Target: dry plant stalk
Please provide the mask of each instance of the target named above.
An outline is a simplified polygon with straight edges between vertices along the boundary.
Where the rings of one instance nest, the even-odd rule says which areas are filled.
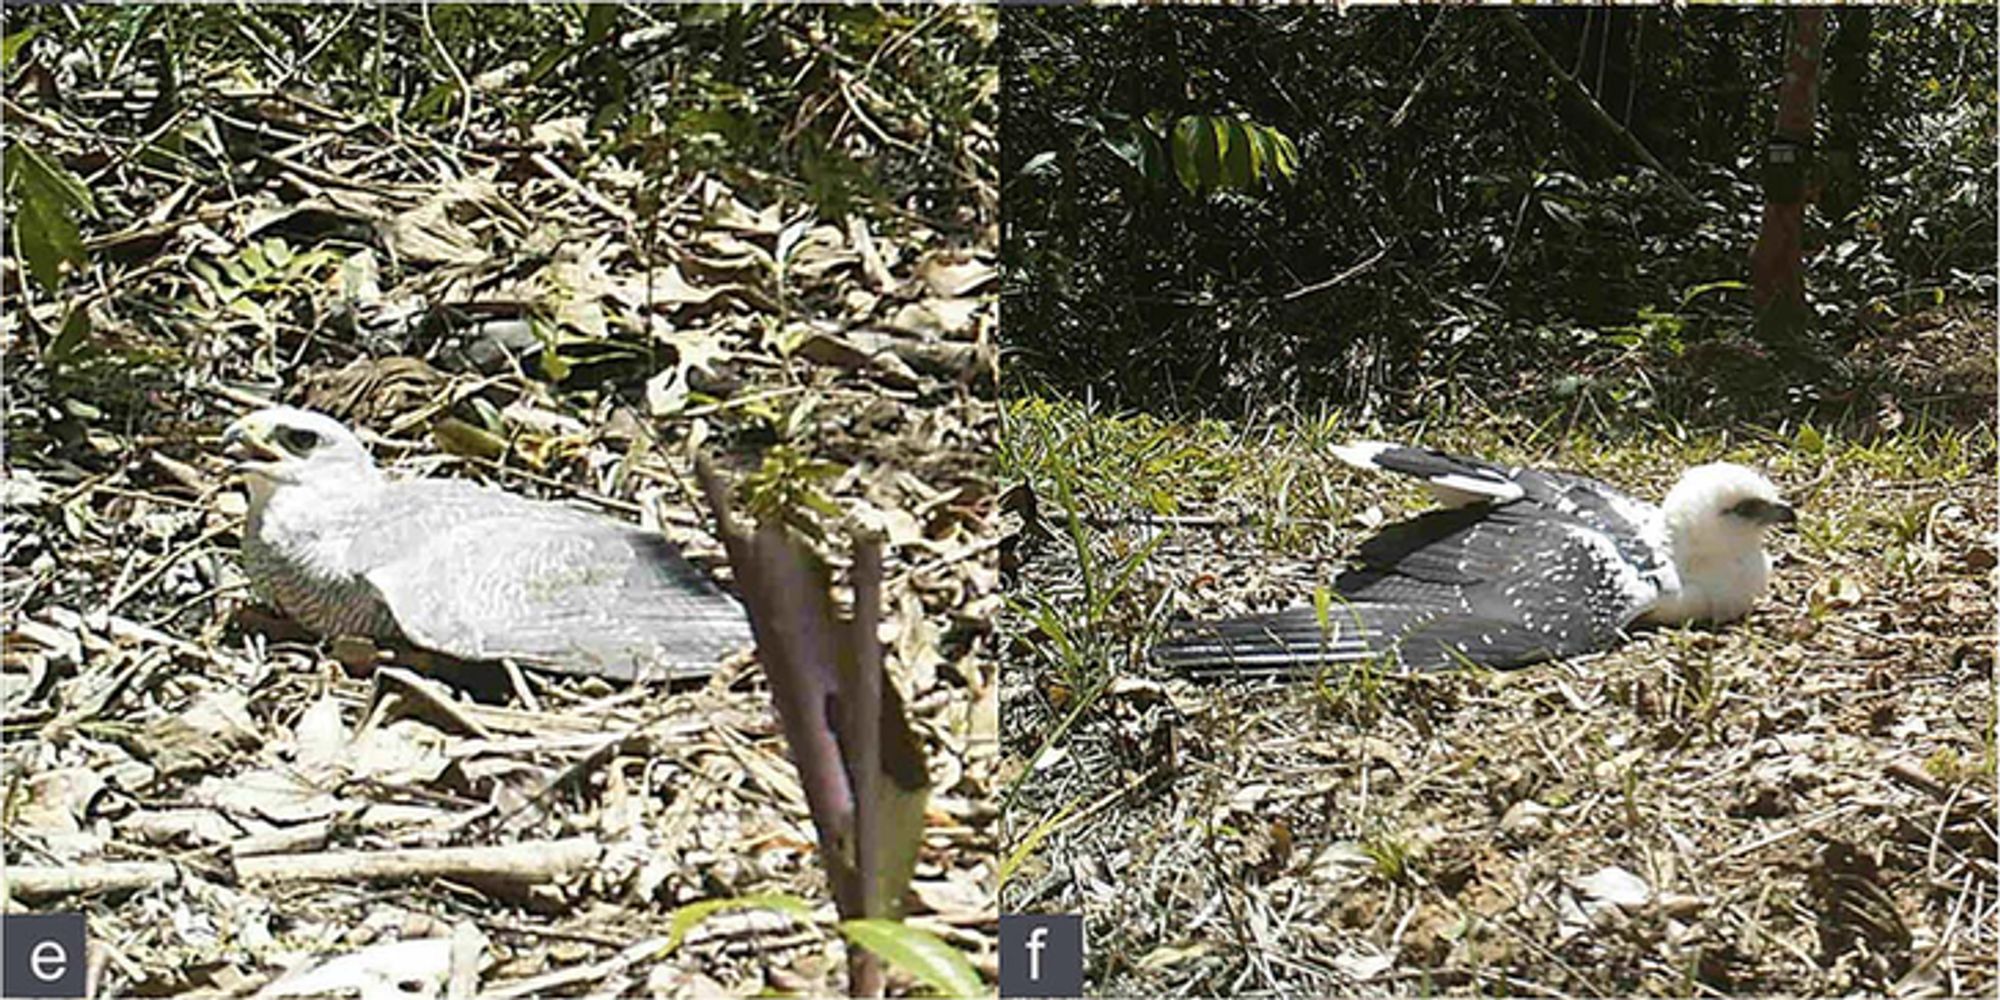
[[[871,534],[856,535],[851,572],[855,603],[852,619],[841,620],[834,611],[828,567],[782,524],[762,524],[747,534],[729,514],[726,484],[704,458],[696,469],[750,616],[758,653],[819,836],[821,857],[842,919],[900,918],[902,898],[913,876],[929,787],[927,762],[909,726],[900,694],[885,680],[878,631],[882,585],[882,539]],[[857,945],[849,955],[850,996],[879,996],[885,984],[879,958]]]

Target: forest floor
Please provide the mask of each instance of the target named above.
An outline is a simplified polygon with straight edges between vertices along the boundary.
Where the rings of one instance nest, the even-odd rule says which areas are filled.
[[[97,206],[86,271],[6,312],[5,653],[5,848],[10,910],[85,912],[98,995],[359,990],[384,973],[497,995],[726,995],[839,992],[846,966],[812,825],[759,669],[745,656],[703,682],[631,686],[524,671],[484,702],[389,663],[351,663],[258,608],[237,561],[245,502],[217,440],[231,418],[277,401],[321,409],[355,426],[394,475],[463,477],[657,526],[723,581],[729,573],[692,476],[694,455],[711,453],[733,477],[788,475],[819,497],[837,576],[853,522],[884,532],[887,663],[930,762],[932,788],[910,919],[995,975],[997,687],[990,628],[1000,603],[993,498],[997,213],[992,130],[976,125],[948,167],[974,194],[942,210],[933,190],[821,218],[802,183],[748,169],[727,174],[591,154],[582,114],[515,129],[482,91],[451,145],[312,101],[303,87],[264,87],[190,72],[171,157],[157,151],[146,99],[113,80],[71,81],[65,102],[8,104],[13,133],[87,180]],[[932,128],[863,88],[833,138],[842,145],[925,144]],[[832,77],[852,89],[867,50],[844,62],[827,48]],[[909,31],[970,31],[956,15],[924,19]],[[30,283],[25,261],[7,259],[10,298]]]
[[[1010,607],[1002,626],[1006,844],[1004,910],[1082,913],[1089,938],[1089,982],[1106,995],[1529,993],[1555,995],[1835,994],[1978,995],[1993,991],[2000,900],[1995,831],[1994,657],[1996,514],[1990,312],[1938,310],[1873,347],[1925,370],[1886,430],[1877,414],[1847,430],[1784,425],[1728,432],[1696,425],[1626,433],[1492,412],[1410,426],[1350,426],[1336,414],[1257,425],[1179,424],[1033,399],[1010,403],[1002,433]],[[1198,685],[1150,666],[1143,653],[1172,620],[1296,606],[1373,529],[1426,507],[1421,489],[1333,461],[1326,446],[1353,438],[1381,438],[1594,475],[1656,502],[1684,466],[1724,458],[1763,468],[1802,512],[1797,529],[1775,536],[1773,589],[1746,621],[1722,627],[1649,629],[1612,653],[1507,672],[1331,677],[1321,683]],[[1924,394],[1956,403],[1925,410]]]

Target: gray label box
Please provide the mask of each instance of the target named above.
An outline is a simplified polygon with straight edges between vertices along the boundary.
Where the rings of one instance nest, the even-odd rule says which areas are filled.
[[[1029,997],[1052,998],[1080,997],[1083,993],[1083,927],[1079,915],[1030,915],[1002,915],[1000,919],[999,992],[1002,997]]]
[[[0,914],[0,998],[80,998],[84,996],[86,979],[85,918],[81,913],[57,913],[53,914]]]

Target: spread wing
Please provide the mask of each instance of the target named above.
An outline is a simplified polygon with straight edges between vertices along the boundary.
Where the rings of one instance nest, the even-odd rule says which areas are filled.
[[[1154,651],[1158,662],[1196,675],[1309,676],[1326,667],[1383,659],[1410,670],[1436,670],[1472,663],[1502,669],[1606,649],[1620,641],[1622,629],[1660,597],[1659,584],[1622,555],[1618,544],[1606,532],[1544,504],[1527,499],[1433,511],[1389,527],[1361,547],[1357,565],[1333,581],[1334,601],[1323,625],[1315,608],[1303,608],[1185,627]]]
[[[378,593],[405,637],[419,645],[465,659],[508,659],[556,670],[633,680],[710,671],[721,658],[753,644],[742,606],[692,567],[671,544],[653,534],[602,517],[450,480],[395,483],[384,493],[377,517],[354,537],[349,563]]]
[[[1365,441],[1332,447],[1333,454],[1351,465],[1420,479],[1440,502],[1451,508],[1523,500],[1534,502],[1556,516],[1574,520],[1605,535],[1616,545],[1622,556],[1660,588],[1677,588],[1664,522],[1657,508],[1598,480],[1576,474],[1505,465],[1430,449],[1384,442]]]

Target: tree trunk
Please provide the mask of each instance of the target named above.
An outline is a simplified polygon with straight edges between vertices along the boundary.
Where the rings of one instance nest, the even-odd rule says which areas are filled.
[[[1800,8],[1793,11],[1784,78],[1780,86],[1775,128],[1767,149],[1764,171],[1765,205],[1759,238],[1750,258],[1753,298],[1758,310],[1758,328],[1766,342],[1794,342],[1808,320],[1802,270],[1803,216],[1807,198],[1806,172],[1812,145],[1826,13],[1824,8]]]

